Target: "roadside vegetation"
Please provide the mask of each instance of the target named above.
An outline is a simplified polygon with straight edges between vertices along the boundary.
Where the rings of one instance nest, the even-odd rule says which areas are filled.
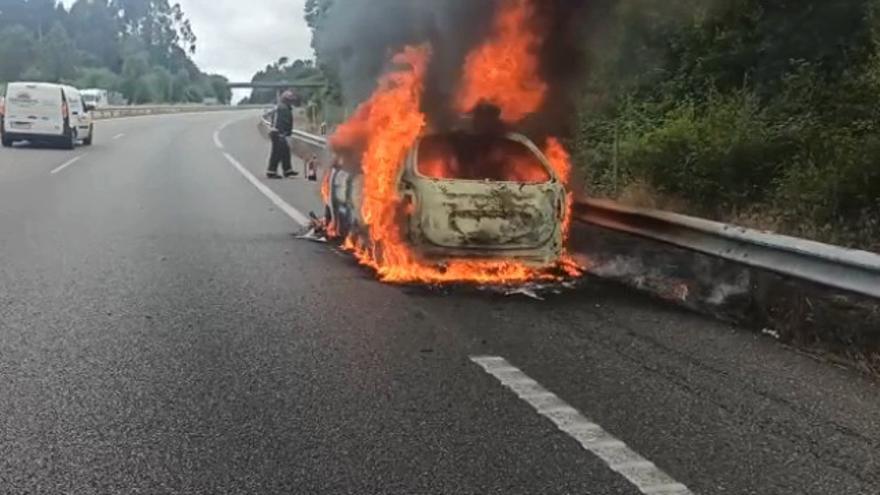
[[[772,0],[669,0],[662,2],[622,0],[609,3],[602,17],[584,37],[588,42],[591,68],[583,83],[572,143],[578,163],[583,166],[591,193],[649,207],[657,207],[835,243],[880,251],[880,3],[876,0],[805,0],[791,3]]]
[[[312,60],[291,60],[287,57],[283,57],[259,71],[252,77],[251,82],[280,82],[289,83],[294,87],[297,98],[296,106],[301,107],[305,119],[296,122],[302,129],[316,133],[321,132],[323,122],[328,124],[328,129],[344,120],[344,109],[340,106],[340,98],[332,96],[329,92],[331,85],[327,81],[325,74]],[[277,98],[276,89],[263,89],[257,88],[252,90],[250,96],[240,99],[239,104],[254,104],[265,105],[274,104]]]
[[[582,40],[589,67],[576,87],[577,111],[571,114],[569,143],[591,194],[642,206],[655,207],[838,244],[880,251],[880,0],[663,0],[595,0],[585,14]],[[343,102],[334,65],[319,49],[317,64],[330,82],[322,100],[352,106],[358,102]],[[306,0],[306,19],[318,34],[333,0]]]
[[[0,83],[19,80],[67,83],[82,88],[98,88],[121,93],[128,102],[136,104],[159,103],[202,102],[206,99],[213,99],[226,104],[231,98],[224,76],[203,74],[189,56],[196,51],[196,37],[180,6],[165,0],[78,0],[68,9],[55,0],[1,0],[0,5]]]
[[[321,71],[317,68],[312,60],[291,60],[287,57],[283,57],[259,71],[252,77],[251,82],[284,82],[304,84],[314,84],[319,85],[323,83],[324,79]],[[276,103],[276,89],[254,89],[249,97],[244,98],[240,103],[257,104],[263,104]],[[297,90],[298,96],[305,102],[312,101],[319,91],[309,88]]]

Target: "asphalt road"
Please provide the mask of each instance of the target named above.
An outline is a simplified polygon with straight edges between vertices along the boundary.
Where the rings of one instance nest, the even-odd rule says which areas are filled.
[[[693,315],[592,280],[583,289],[540,301],[461,289],[444,291],[380,285],[350,259],[327,246],[293,238],[299,226],[235,167],[261,174],[268,150],[256,130],[257,114],[232,112],[138,118],[97,123],[96,145],[68,151],[21,148],[0,150],[0,493],[218,493],[669,494],[879,494],[880,490],[880,387],[865,377],[794,352],[766,338]],[[294,180],[267,183],[273,192],[300,213],[318,208],[314,183]]]

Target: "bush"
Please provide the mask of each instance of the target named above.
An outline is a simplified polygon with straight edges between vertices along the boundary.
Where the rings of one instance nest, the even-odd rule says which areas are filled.
[[[792,153],[793,146],[785,132],[775,127],[753,96],[747,93],[739,93],[729,96],[713,95],[705,105],[687,101],[676,105],[661,104],[641,106],[637,109],[624,109],[611,130],[611,145],[592,155],[590,174],[594,189],[608,193],[608,180],[617,184],[609,190],[619,190],[634,181],[647,183],[660,193],[680,197],[701,213],[708,214],[739,208],[767,197],[784,161]],[[596,142],[586,136],[586,142]]]
[[[676,19],[654,19],[665,12],[624,8],[633,1],[622,1],[614,33],[596,56],[579,110],[574,155],[585,167],[592,193],[617,198],[654,194],[687,213],[728,221],[745,220],[751,225],[828,241],[880,250],[880,23],[872,8],[880,8],[880,0],[843,0],[832,5],[809,0],[782,6],[766,0],[718,0],[697,14],[678,13]],[[824,16],[851,20],[846,29],[822,21]],[[673,4],[686,6],[689,0],[673,0]]]

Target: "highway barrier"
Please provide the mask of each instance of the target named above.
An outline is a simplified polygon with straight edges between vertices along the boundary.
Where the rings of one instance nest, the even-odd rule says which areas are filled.
[[[153,115],[167,114],[190,113],[223,111],[242,110],[249,110],[265,108],[265,105],[245,105],[235,106],[213,105],[203,105],[193,104],[191,105],[141,105],[105,107],[99,108],[92,111],[93,118],[96,120],[102,120],[125,117]]]
[[[815,351],[834,359],[844,358],[848,362],[880,373],[880,255],[741,227],[668,212],[630,207],[606,200],[582,199],[575,204],[576,225],[572,234],[572,247],[589,267],[590,274],[624,284],[668,301],[721,318],[749,326],[771,337]],[[301,158],[318,155],[325,166],[329,161],[326,138],[297,130],[291,140],[293,153]],[[269,126],[267,114],[259,125],[265,129]]]
[[[579,220],[607,228],[664,242],[753,267],[769,270],[788,276],[880,299],[880,255],[868,252],[853,250],[802,239],[769,233],[668,212],[630,207],[606,200],[588,200],[581,200],[576,207],[576,215]]]

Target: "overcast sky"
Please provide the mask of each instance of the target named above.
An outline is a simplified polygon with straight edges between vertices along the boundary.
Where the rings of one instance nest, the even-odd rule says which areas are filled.
[[[222,74],[235,81],[249,81],[255,72],[281,57],[286,56],[292,59],[314,57],[310,45],[311,33],[304,19],[304,0],[178,0],[191,21],[198,39],[195,61],[203,71]]]
[[[233,81],[249,81],[255,72],[281,57],[286,56],[292,59],[314,57],[310,46],[311,34],[304,20],[304,0],[177,0],[190,20],[198,38],[194,60],[204,72],[223,74]],[[65,5],[70,6],[75,0],[62,0]]]

